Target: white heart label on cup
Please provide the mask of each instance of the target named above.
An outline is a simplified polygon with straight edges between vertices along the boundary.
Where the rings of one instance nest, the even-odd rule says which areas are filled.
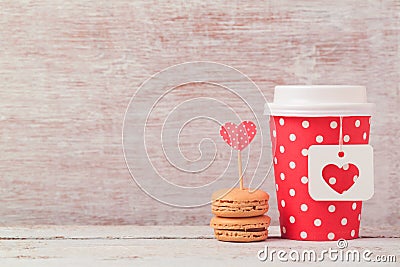
[[[340,150],[338,145],[311,145],[308,150],[308,188],[310,196],[315,200],[324,201],[334,200],[339,201],[355,201],[368,200],[373,196],[374,192],[373,148],[369,145],[343,145]]]

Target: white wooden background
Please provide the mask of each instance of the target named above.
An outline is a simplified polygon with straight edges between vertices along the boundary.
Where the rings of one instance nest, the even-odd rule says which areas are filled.
[[[194,209],[177,209],[163,205],[144,195],[132,181],[126,167],[122,151],[121,138],[123,115],[130,99],[139,85],[152,74],[174,64],[197,60],[209,60],[231,65],[248,75],[258,84],[267,98],[272,101],[273,86],[280,84],[359,84],[368,86],[369,99],[377,104],[377,114],[373,117],[371,143],[375,146],[376,195],[364,205],[362,224],[369,227],[399,224],[400,122],[400,65],[399,61],[400,41],[400,1],[387,1],[218,1],[206,0],[193,3],[185,1],[79,1],[0,1],[0,225],[42,224],[74,224],[207,225],[211,216],[209,207]],[[277,213],[273,186],[270,178],[262,187],[271,194],[271,208],[272,224],[277,225]],[[188,140],[182,147],[191,145]]]

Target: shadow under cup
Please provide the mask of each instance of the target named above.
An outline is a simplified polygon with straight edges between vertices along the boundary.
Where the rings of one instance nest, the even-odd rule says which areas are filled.
[[[308,189],[308,148],[312,145],[339,145],[340,127],[340,116],[314,117],[302,117],[280,116],[270,115],[270,132],[272,144],[274,172],[281,233],[283,238],[298,240],[312,240],[319,241],[345,239],[353,239],[358,237],[361,215],[362,201],[316,201],[310,197]],[[370,129],[370,116],[342,116],[343,145],[358,144],[368,144]],[[341,172],[333,175],[340,179]]]

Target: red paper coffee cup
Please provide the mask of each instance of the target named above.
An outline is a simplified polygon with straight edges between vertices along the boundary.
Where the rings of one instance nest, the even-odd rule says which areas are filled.
[[[308,148],[312,145],[339,145],[340,127],[340,120],[342,116],[342,138],[344,145],[357,144],[369,144],[370,120],[374,105],[366,102],[366,88],[361,86],[277,86],[275,90],[274,103],[269,105],[270,109],[270,130],[272,145],[274,170],[281,234],[283,238],[298,240],[314,240],[319,241],[357,238],[359,234],[362,201],[316,201],[310,197],[308,187]],[[331,175],[336,177],[342,175],[331,169]]]

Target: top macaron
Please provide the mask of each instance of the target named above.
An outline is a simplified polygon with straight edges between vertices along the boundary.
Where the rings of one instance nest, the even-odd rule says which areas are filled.
[[[217,191],[213,193],[212,198],[212,213],[217,216],[222,217],[249,217],[258,216],[262,215],[267,212],[269,207],[268,205],[269,195],[265,192],[261,190],[254,190],[247,189],[234,188],[232,189],[222,189]]]

